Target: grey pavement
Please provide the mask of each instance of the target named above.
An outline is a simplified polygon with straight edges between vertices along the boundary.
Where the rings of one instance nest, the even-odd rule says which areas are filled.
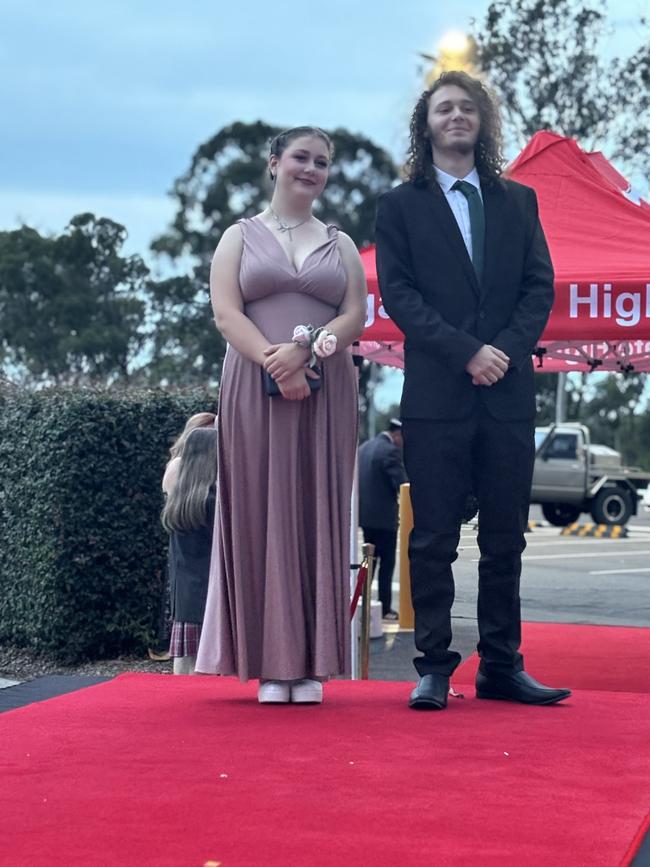
[[[413,665],[413,658],[420,655],[416,650],[412,630],[401,630],[393,624],[385,624],[383,638],[371,639],[370,648],[369,675],[371,679],[398,681],[417,681],[417,675]],[[452,621],[453,639],[451,649],[458,651],[464,660],[475,650],[478,639],[478,632],[476,620],[471,618],[453,617]]]
[[[45,675],[20,683],[9,683],[13,688],[4,689],[0,694],[0,713],[22,707],[26,705],[45,700],[104,682],[111,679],[110,677],[89,676],[81,675]]]

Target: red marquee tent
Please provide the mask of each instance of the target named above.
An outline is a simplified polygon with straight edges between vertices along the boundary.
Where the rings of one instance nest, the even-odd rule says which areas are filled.
[[[634,194],[627,182],[601,153],[584,153],[573,140],[546,131],[535,135],[507,171],[507,176],[534,188],[537,192],[541,219],[548,241],[554,265],[556,298],[549,322],[541,340],[543,371],[564,370],[650,370],[650,206]],[[367,358],[382,363],[403,367],[402,335],[383,310],[378,292],[374,246],[361,252],[369,287],[367,322],[360,349]]]

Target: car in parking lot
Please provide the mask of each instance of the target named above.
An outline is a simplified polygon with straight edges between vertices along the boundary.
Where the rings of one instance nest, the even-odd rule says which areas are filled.
[[[586,426],[578,423],[565,423],[536,428],[536,450],[531,498],[531,503],[541,505],[544,517],[553,525],[565,526],[577,521],[583,512],[588,512],[596,524],[625,524],[631,516],[637,514],[641,491],[645,491],[644,507],[650,508],[648,493],[650,486],[650,472],[623,465],[621,454],[608,446],[591,443],[590,432]]]

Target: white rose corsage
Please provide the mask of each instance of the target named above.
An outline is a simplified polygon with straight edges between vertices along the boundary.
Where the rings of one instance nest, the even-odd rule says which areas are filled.
[[[312,344],[312,336],[314,332],[313,326],[309,325],[299,325],[294,328],[292,339],[292,342],[297,344],[299,346],[305,348],[310,349]]]
[[[318,328],[314,334],[312,346],[313,353],[321,359],[326,358],[334,354],[337,348],[337,336],[330,331],[324,328]]]
[[[314,368],[317,364],[318,359],[323,359],[328,357],[335,353],[337,348],[337,336],[323,326],[316,329],[311,325],[299,325],[294,328],[292,338],[292,342],[303,348],[310,350],[311,354],[309,366]]]

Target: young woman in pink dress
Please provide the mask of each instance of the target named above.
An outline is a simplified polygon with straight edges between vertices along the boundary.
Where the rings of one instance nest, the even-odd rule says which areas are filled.
[[[357,437],[357,384],[349,347],[363,331],[366,312],[366,285],[360,257],[351,238],[315,218],[312,206],[326,185],[332,154],[331,141],[322,130],[299,126],[274,138],[268,164],[275,188],[269,208],[226,229],[217,248],[211,269],[211,294],[216,324],[228,343],[220,390],[217,508],[208,597],[196,671],[259,679],[258,699],[261,703],[322,702],[322,681],[349,671],[349,558],[350,502]]]

